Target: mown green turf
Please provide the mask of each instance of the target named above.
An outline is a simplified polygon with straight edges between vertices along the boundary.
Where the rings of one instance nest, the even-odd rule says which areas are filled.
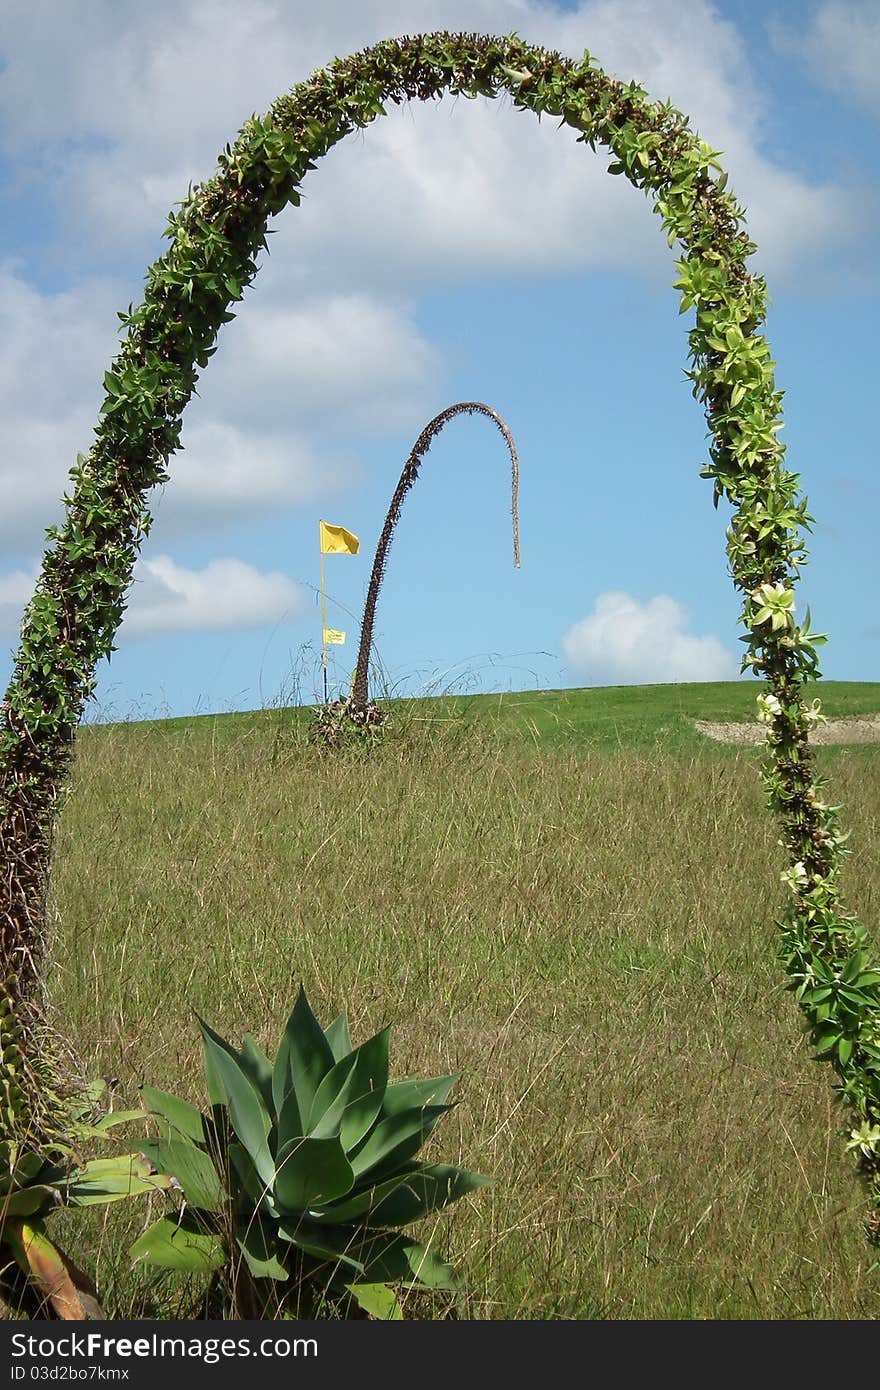
[[[545,746],[581,748],[606,751],[625,748],[669,754],[712,750],[712,742],[694,728],[694,719],[715,722],[754,721],[760,682],[737,682],[619,687],[526,692],[498,696],[452,697],[431,702],[425,718],[466,715],[469,720]],[[828,716],[853,715],[880,711],[880,684],[828,682],[814,688]]]
[[[194,1010],[236,1041],[250,1030],[272,1047],[302,980],[323,1019],[348,1007],[356,1041],[392,1023],[394,1074],[462,1072],[460,1103],[432,1140],[432,1156],[494,1173],[497,1184],[464,1200],[435,1232],[470,1280],[463,1312],[475,1318],[866,1318],[880,1314],[880,1265],[861,1233],[862,1196],[844,1149],[829,1068],[813,1062],[774,954],[784,858],[758,776],[762,750],[715,744],[692,733],[688,720],[751,717],[755,686],[733,684],[518,694],[398,704],[393,737],[371,756],[326,754],[304,739],[307,710],[87,728],[80,741],[72,795],[60,821],[53,884],[58,919],[50,984],[58,1021],[91,1071],[118,1078],[118,1105],[131,1104],[142,1080],[199,1099],[203,1091]],[[880,901],[880,747],[816,749],[853,836],[845,883],[851,905],[874,932]],[[109,1310],[133,1316],[176,1316],[188,1307],[179,1283],[129,1273],[126,1250],[145,1217],[135,1205],[67,1227],[73,1255],[97,1272]],[[829,715],[880,710],[880,686],[825,685],[821,689]]]
[[[452,730],[446,726],[478,728],[485,735],[553,747],[571,747],[607,751],[626,748],[669,754],[718,751],[718,746],[694,729],[694,720],[718,722],[755,720],[759,681],[584,688],[383,701],[394,719],[443,737]],[[291,709],[271,708],[230,714],[189,716],[149,722],[163,736],[188,731],[217,741],[252,733],[304,731],[310,715],[310,706]],[[823,712],[831,718],[880,712],[880,683],[823,681],[807,688],[807,699],[820,698]],[[126,727],[142,728],[143,721]]]

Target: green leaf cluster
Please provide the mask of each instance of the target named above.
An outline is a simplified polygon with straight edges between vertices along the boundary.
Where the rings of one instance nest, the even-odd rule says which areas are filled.
[[[168,1187],[168,1179],[158,1175],[143,1154],[131,1153],[82,1162],[58,1145],[49,1153],[25,1141],[0,1139],[0,1259],[4,1272],[11,1263],[18,1266],[28,1283],[35,1282],[46,1290],[39,1273],[48,1262],[58,1280],[67,1280],[68,1261],[46,1234],[46,1221],[59,1207],[80,1208],[111,1203],[132,1196],[151,1194]],[[76,1131],[76,1139],[104,1136],[115,1126],[143,1116],[142,1110],[105,1116],[93,1125],[81,1124]]]
[[[250,1036],[238,1051],[201,1020],[209,1114],[172,1095],[144,1087],[143,1099],[158,1121],[162,1134],[139,1145],[149,1162],[172,1177],[185,1202],[180,1213],[160,1218],[132,1245],[132,1258],[175,1269],[222,1270],[243,1260],[252,1279],[296,1286],[304,1279],[352,1296],[374,1315],[398,1315],[393,1286],[456,1289],[459,1277],[433,1248],[399,1229],[442,1209],[491,1180],[462,1168],[418,1161],[415,1157],[442,1118],[457,1076],[389,1082],[389,1029],[353,1048],[345,1014],[323,1030],[301,990],[272,1062]]]

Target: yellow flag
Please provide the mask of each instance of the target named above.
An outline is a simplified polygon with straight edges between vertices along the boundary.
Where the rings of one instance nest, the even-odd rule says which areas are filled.
[[[345,643],[347,634],[343,631],[324,627],[323,632],[323,640],[326,645],[340,645]]]
[[[320,546],[321,552],[325,554],[357,554],[359,550],[359,538],[344,527],[332,525],[319,520]]]

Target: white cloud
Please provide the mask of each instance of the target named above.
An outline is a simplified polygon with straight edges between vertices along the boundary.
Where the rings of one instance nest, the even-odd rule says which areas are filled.
[[[437,355],[421,336],[409,308],[361,294],[314,299],[299,309],[278,306],[270,284],[239,321],[230,323],[185,419],[181,451],[170,462],[171,481],[156,502],[164,535],[208,528],[222,518],[254,516],[334,497],[360,480],[360,462],[351,448],[334,448],[328,437],[334,433],[417,427],[428,414],[439,371]],[[115,282],[90,280],[67,292],[39,293],[14,267],[0,267],[0,544],[8,554],[26,555],[41,547],[43,528],[61,514],[61,499],[77,454],[90,448],[102,397],[102,376],[116,349],[117,308],[126,301],[123,288]]]
[[[812,15],[805,30],[799,32],[777,25],[775,34],[779,47],[803,57],[819,84],[863,104],[869,110],[880,113],[880,11],[875,0],[825,0]]]
[[[0,576],[0,634],[16,634],[19,629],[24,607],[33,593],[37,575],[36,568],[30,571],[18,570]]]
[[[554,273],[600,267],[634,269],[670,279],[671,259],[643,196],[623,180],[608,177],[605,161],[576,142],[573,133],[514,110],[507,98],[491,103],[460,100],[436,107],[416,104],[404,110],[394,110],[361,138],[349,137],[304,182],[305,202],[296,213],[295,237],[281,221],[268,268],[278,266],[278,281],[293,286],[332,281],[349,286],[368,282],[386,292],[404,286],[411,290],[483,276]]]
[[[120,641],[133,637],[168,633],[252,629],[289,621],[300,616],[307,608],[307,597],[302,587],[285,574],[276,571],[264,572],[238,559],[227,557],[214,559],[201,569],[192,569],[178,564],[167,554],[138,560],[120,633]],[[36,565],[0,576],[0,633],[11,637],[18,632],[24,607],[34,591],[38,571]]]
[[[118,287],[110,281],[87,281],[73,289],[55,294],[41,294],[10,267],[0,267],[0,542],[30,553],[39,543],[43,528],[56,516],[69,471],[78,453],[89,448],[100,404],[102,375],[116,344]]]
[[[570,667],[593,684],[617,684],[731,680],[739,677],[739,659],[715,636],[696,636],[686,631],[689,616],[685,607],[670,596],[658,595],[643,603],[621,590],[600,594],[590,615],[573,625],[563,637],[563,649]]]
[[[60,10],[51,0],[7,0],[4,82],[0,88],[0,123],[9,152],[40,152],[53,164],[67,212],[88,228],[90,244],[117,252],[121,239],[133,250],[156,242],[170,204],[213,169],[217,152],[252,112],[261,110],[315,66],[391,34],[438,28],[511,32],[577,57],[587,45],[602,64],[626,79],[637,77],[657,99],[673,98],[706,138],[723,150],[733,186],[749,208],[764,268],[783,269],[850,227],[849,195],[781,168],[761,151],[764,102],[751,76],[747,48],[737,29],[704,0],[593,0],[568,13],[534,0],[364,0],[355,8],[344,0],[315,6],[306,0],[262,0],[245,6],[226,0],[155,0],[149,7],[120,7],[110,0]],[[304,185],[308,201],[288,242],[299,263],[299,283],[328,286],[353,269],[376,284],[407,277],[410,286],[444,275],[625,264],[650,268],[662,264],[663,244],[641,199],[564,131],[489,103],[460,101],[396,111],[336,149]],[[51,101],[33,102],[34,87],[53,93]]]
[[[747,44],[735,25],[721,16],[714,4],[699,0],[597,0],[568,15],[559,15],[559,44],[568,52],[587,45],[602,65],[626,80],[635,77],[656,100],[669,99],[691,118],[691,127],[719,151],[733,191],[748,210],[749,230],[758,244],[760,269],[777,275],[792,273],[796,262],[831,240],[850,234],[856,222],[849,193],[818,180],[812,182],[778,164],[764,153],[763,125],[771,112],[753,74]]]
[[[121,637],[151,635],[162,633],[251,629],[289,620],[304,612],[307,597],[301,587],[284,574],[277,572],[261,572],[252,566],[234,558],[214,559],[202,570],[184,568],[165,554],[150,560],[142,560],[137,568],[127,611],[120,632]]]
[[[339,493],[359,477],[359,465],[347,455],[319,458],[303,437],[247,430],[204,416],[198,423],[186,425],[182,436],[183,449],[170,461],[170,479],[152,505],[164,535],[192,530],[219,521],[269,513],[284,507],[298,507]]]
[[[287,421],[299,428],[389,431],[421,425],[429,395],[440,372],[439,354],[421,337],[410,306],[359,292],[343,294],[332,291],[322,298],[291,304],[289,287],[283,284],[283,268],[271,259],[261,273],[243,313],[225,331],[200,388],[199,415],[205,410],[259,428],[266,420]]]

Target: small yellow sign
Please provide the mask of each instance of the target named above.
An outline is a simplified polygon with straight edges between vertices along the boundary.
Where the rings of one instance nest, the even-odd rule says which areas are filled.
[[[323,640],[326,645],[340,645],[345,643],[346,639],[346,632],[329,628],[323,628]]]

